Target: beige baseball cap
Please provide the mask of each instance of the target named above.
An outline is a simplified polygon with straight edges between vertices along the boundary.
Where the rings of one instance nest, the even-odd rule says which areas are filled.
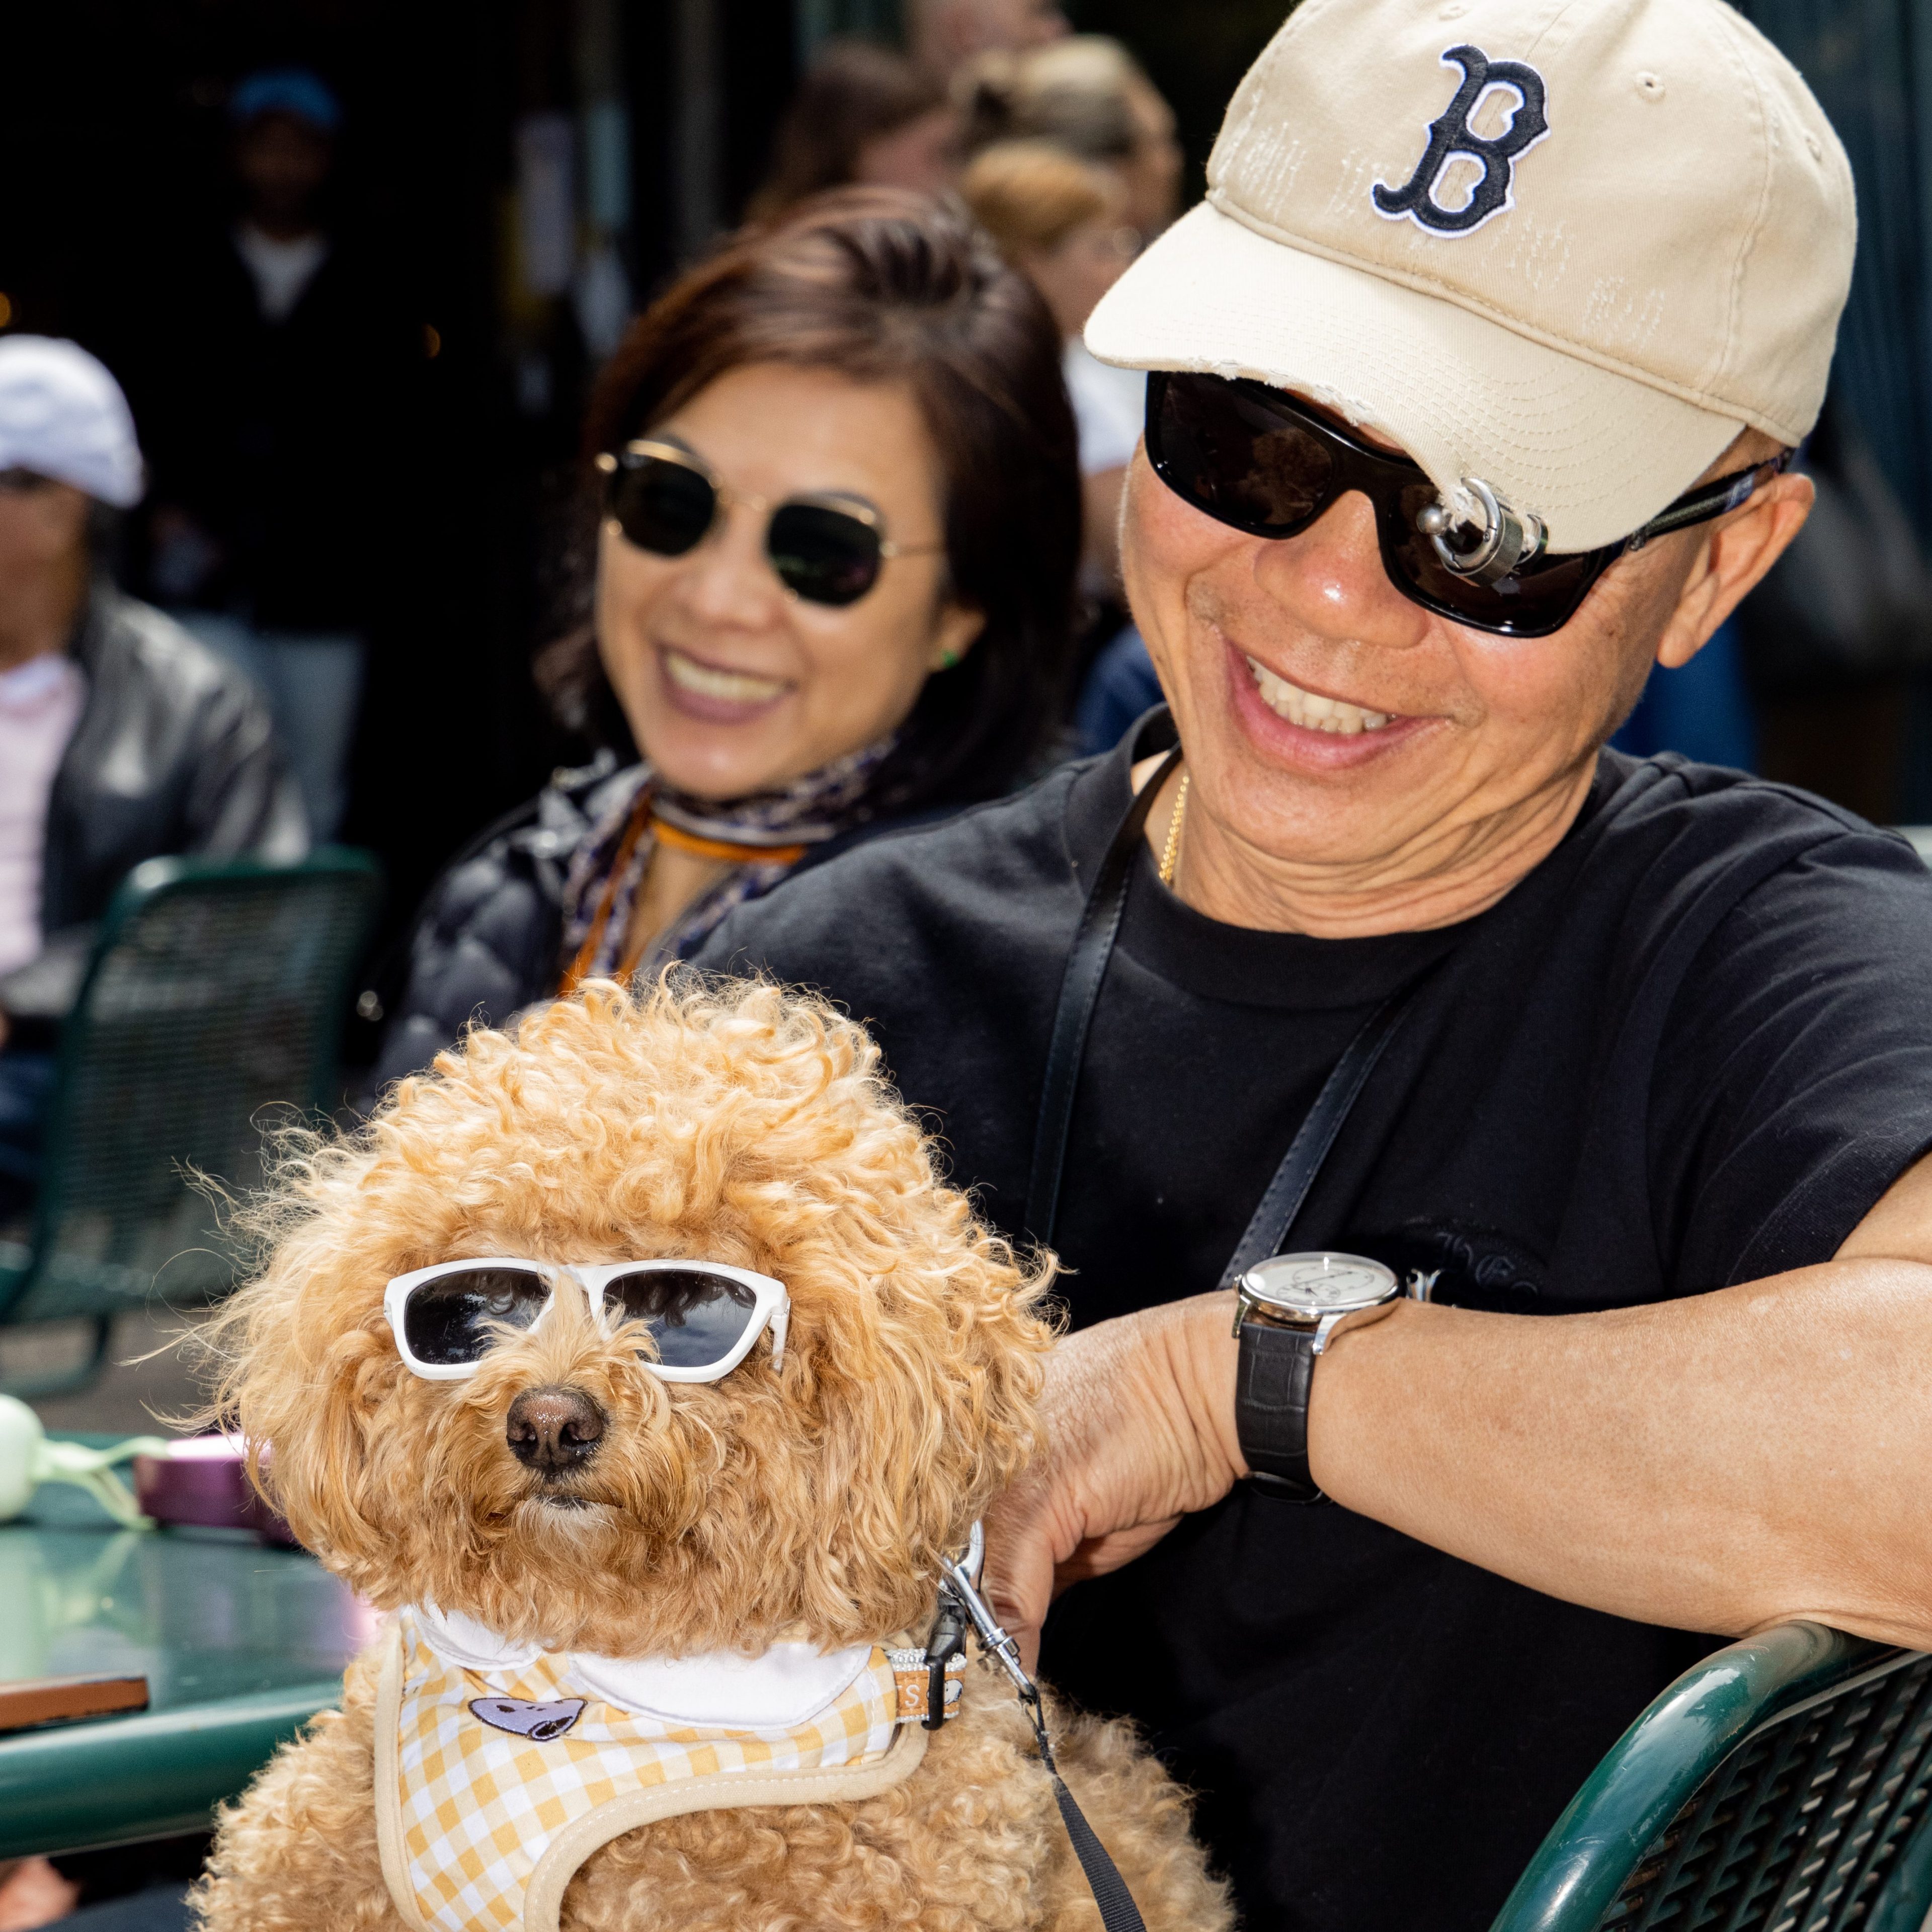
[[[1247,376],[1300,392],[1402,446],[1460,511],[1471,477],[1544,521],[1552,551],[1592,549],[1627,536],[1685,490],[1748,424],[1795,446],[1816,421],[1851,273],[1856,225],[1850,164],[1831,126],[1796,69],[1724,0],[1303,0],[1237,89],[1208,165],[1208,196],[1154,244],[1100,304],[1085,333],[1095,356],[1122,366]]]

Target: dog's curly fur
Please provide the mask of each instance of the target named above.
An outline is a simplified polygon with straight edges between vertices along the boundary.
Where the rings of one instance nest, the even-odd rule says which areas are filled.
[[[224,1372],[217,1402],[266,1457],[256,1474],[304,1544],[380,1609],[430,1600],[518,1641],[620,1656],[760,1650],[784,1638],[834,1648],[926,1625],[939,1563],[1035,1450],[1050,1264],[1029,1269],[939,1180],[917,1127],[886,1085],[868,1037],[822,1004],[768,987],[685,981],[635,998],[608,982],[529,1016],[514,1037],[483,1030],[398,1090],[359,1134],[308,1146],[253,1220],[268,1246],[266,1266],[205,1331]],[[592,1856],[566,1894],[568,1932],[1097,1931],[1100,1919],[1067,1844],[1027,1725],[998,1674],[976,1664],[962,1708],[907,1782],[860,1803],[702,1812],[643,1827]],[[791,1296],[790,1336],[776,1370],[766,1342],[718,1383],[670,1385],[638,1369],[636,1333],[609,1337],[568,1293],[536,1331],[502,1340],[467,1382],[422,1382],[403,1369],[382,1310],[388,1280],[435,1261],[496,1253],[584,1263],[669,1256],[730,1262],[778,1276]],[[373,1783],[374,1653],[350,1666],[342,1711],[319,1718],[226,1815],[196,1903],[208,1932],[398,1928],[376,1856]],[[1188,1834],[1186,1798],[1126,1727],[1060,1714],[1061,1767],[1156,1930],[1228,1926],[1228,1901]],[[598,1453],[579,1471],[544,1478],[509,1453],[505,1419],[520,1390],[563,1383],[588,1393],[608,1419]]]

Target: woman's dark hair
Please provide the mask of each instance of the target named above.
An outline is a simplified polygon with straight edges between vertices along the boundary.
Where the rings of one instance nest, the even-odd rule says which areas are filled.
[[[860,40],[829,41],[802,80],[776,133],[770,171],[747,208],[748,220],[769,224],[812,194],[854,182],[862,148],[946,104],[947,96],[940,84],[902,55]]]
[[[772,363],[832,370],[858,382],[904,384],[916,399],[941,469],[949,596],[984,615],[984,628],[958,665],[930,675],[872,793],[874,807],[896,811],[998,795],[1039,758],[1059,728],[1070,660],[1082,517],[1076,431],[1060,372],[1060,338],[1044,302],[959,208],[898,190],[858,188],[818,197],[773,229],[745,232],[682,278],[634,323],[596,384],[586,424],[586,458],[619,450],[733,368]],[[622,748],[628,737],[587,629],[547,652],[542,677],[566,723]]]

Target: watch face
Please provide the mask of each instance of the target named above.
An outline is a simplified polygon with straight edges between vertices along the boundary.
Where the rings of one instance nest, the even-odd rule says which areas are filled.
[[[1321,1316],[1373,1306],[1387,1299],[1398,1286],[1394,1273],[1381,1263],[1363,1256],[1330,1252],[1310,1252],[1276,1256],[1258,1264],[1243,1278],[1248,1292],[1256,1300],[1298,1315]]]

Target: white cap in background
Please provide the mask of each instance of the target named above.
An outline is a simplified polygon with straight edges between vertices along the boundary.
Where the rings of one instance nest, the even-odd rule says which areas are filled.
[[[144,490],[142,463],[131,415],[121,388],[103,363],[71,341],[29,334],[0,335],[0,470],[20,468],[71,485],[100,501],[124,509],[139,502]]]
[[[1209,161],[1208,198],[1149,249],[1100,304],[1085,332],[1092,352],[1117,364],[1245,376],[1299,392],[1400,443],[1458,508],[1472,476],[1544,520],[1552,551],[1585,550],[1620,540],[1684,491],[1748,424],[1795,446],[1817,418],[1851,271],[1856,227],[1850,169],[1838,139],[1796,69],[1722,0],[1304,0],[1240,83]]]

